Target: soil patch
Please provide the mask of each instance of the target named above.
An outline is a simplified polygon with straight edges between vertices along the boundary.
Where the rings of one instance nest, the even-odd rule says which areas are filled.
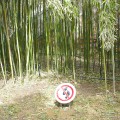
[[[11,80],[1,89],[0,90],[0,120],[69,120],[91,120],[95,119],[104,120],[110,119],[111,120],[116,120],[120,119],[120,92],[118,87],[120,84],[120,82],[117,82],[117,92],[116,96],[113,96],[112,92],[112,83],[111,81],[108,85],[109,88],[108,97],[107,99],[105,95],[104,85],[104,81],[82,81],[84,80],[77,82],[74,81],[59,75],[59,76],[54,73],[50,72],[50,73],[43,72],[41,76],[41,77],[36,76],[32,76],[28,78],[24,78],[24,83],[19,80],[15,83]],[[54,96],[54,92],[56,88],[59,84],[65,82],[71,83],[76,87],[77,93],[77,94],[73,102],[69,105],[63,106],[56,104],[56,101]]]

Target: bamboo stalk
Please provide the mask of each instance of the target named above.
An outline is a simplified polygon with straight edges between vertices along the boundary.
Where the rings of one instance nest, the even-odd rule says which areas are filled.
[[[113,72],[113,92],[115,96],[116,92],[116,86],[115,83],[116,85],[115,78],[115,67],[114,54],[114,47],[112,47],[112,60]]]
[[[106,68],[106,59],[105,54],[104,41],[102,39],[102,48],[103,58],[104,70],[105,81],[105,85],[106,95],[107,98],[107,89],[108,91],[107,82],[107,75],[106,71],[107,73]]]
[[[10,40],[9,35],[7,21],[7,8],[5,8],[5,4],[8,4],[3,2],[2,7],[3,14],[4,24],[4,29],[7,41],[8,47],[9,59],[11,71],[12,79],[14,77],[13,66],[12,56],[10,44]]]

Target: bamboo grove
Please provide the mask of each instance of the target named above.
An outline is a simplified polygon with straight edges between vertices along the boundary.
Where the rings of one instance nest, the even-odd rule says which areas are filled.
[[[5,0],[0,2],[0,65],[0,79],[7,81],[8,77],[12,77],[13,78],[17,76],[27,76],[31,74],[36,74],[40,69],[48,71],[52,70],[62,74],[71,74],[74,79],[82,73],[89,74],[90,72],[99,74],[99,78],[104,77],[102,73],[105,73],[105,77],[108,73],[117,73],[113,75],[113,79],[120,70],[120,15],[119,8],[120,2],[116,0],[98,0],[100,1],[92,0],[30,0]]]

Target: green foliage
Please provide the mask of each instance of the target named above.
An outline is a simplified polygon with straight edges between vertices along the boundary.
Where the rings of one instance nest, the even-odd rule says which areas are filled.
[[[103,0],[98,1],[94,0],[93,3],[97,7],[99,15],[99,19],[100,33],[100,40],[103,40],[104,44],[104,48],[108,51],[113,48],[111,47],[114,46],[114,42],[116,41],[117,35],[115,34],[116,32],[116,27],[115,27],[117,23],[116,20],[116,16],[118,4],[117,4],[116,0],[105,0],[101,1]]]
[[[114,53],[114,46],[115,42],[117,39],[117,30],[115,26],[117,26],[116,15],[117,15],[118,5],[119,5],[116,0],[102,0],[98,1],[94,0],[93,3],[97,8],[99,12],[98,11],[99,15],[99,29],[100,27],[99,31],[100,33],[99,37],[102,42],[103,56],[104,61],[102,62],[104,62],[104,66],[105,80],[105,87],[107,92],[107,87],[106,68],[105,54],[104,49],[108,51],[111,50],[112,50],[112,58],[113,74],[113,85],[114,95],[115,93],[115,68]]]
[[[8,75],[13,78],[19,76],[21,77],[25,75],[36,74],[42,69],[47,71],[51,70],[67,75],[68,73],[71,74],[74,79],[78,76],[83,73],[83,67],[86,74],[89,74],[90,71],[96,72],[96,68],[98,73],[100,71],[100,75],[102,75],[103,63],[103,59],[109,66],[111,55],[105,55],[110,57],[106,58],[102,53],[101,46],[108,51],[112,48],[119,53],[119,46],[114,46],[115,40],[119,38],[119,29],[116,33],[116,18],[119,7],[115,0],[82,0],[78,1],[72,0],[14,0],[7,1],[9,2],[2,1],[0,5],[0,13],[1,17],[0,22],[0,72],[6,83]],[[116,55],[114,59],[119,59],[119,54],[114,54]],[[97,70],[96,64],[99,66],[100,70]],[[103,40],[103,45],[101,44]]]
[[[63,2],[59,0],[47,0],[47,8],[51,10],[53,14],[57,17],[59,17],[63,19],[66,15],[68,19],[72,20],[73,16],[75,19],[77,15],[78,17],[78,9],[73,2],[70,1],[72,0],[64,0]]]

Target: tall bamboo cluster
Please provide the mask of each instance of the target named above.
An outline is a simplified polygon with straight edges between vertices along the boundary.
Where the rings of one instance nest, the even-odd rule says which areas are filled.
[[[102,30],[100,23],[100,19],[99,12],[95,5],[93,4],[93,0],[76,0],[78,1],[70,0],[5,0],[0,2],[0,17],[1,15],[0,24],[0,78],[6,81],[9,76],[13,78],[17,76],[28,76],[31,74],[35,74],[41,69],[48,71],[51,70],[64,74],[71,74],[74,79],[78,76],[79,72],[83,71],[88,74],[91,71],[96,72],[97,69],[100,76],[102,76],[103,66],[104,66],[103,61],[105,61],[107,67],[107,71],[111,71],[112,68],[110,67],[111,61],[111,56],[112,56],[110,52],[106,53],[105,60],[104,57],[101,46],[102,46],[102,42],[100,40],[100,30]],[[114,50],[112,54],[114,53],[114,58],[117,62],[116,68],[114,67],[116,71],[119,70],[120,64],[120,60],[119,62],[120,57],[119,52],[120,54],[120,29],[119,31],[120,23],[120,16],[119,11],[120,10],[116,9],[116,19],[118,23],[114,29],[118,28],[116,34],[117,38],[117,42],[115,43]],[[120,4],[117,0],[116,3]]]
[[[38,14],[41,14],[39,8],[40,1],[36,0],[25,0],[27,1],[21,0],[13,0],[9,1],[5,0],[7,1],[1,1],[0,4],[1,15],[0,34],[1,32],[0,41],[0,60],[1,68],[4,79],[6,79],[7,75],[10,75],[12,78],[16,76],[20,76],[20,77],[26,74],[27,75],[36,71],[38,68],[39,61],[38,60],[39,54],[38,56],[39,51],[39,47],[38,45],[40,41],[40,39],[38,42],[38,34],[40,31],[38,28],[38,20],[41,20],[40,16],[38,19]]]
[[[110,63],[105,61],[107,60],[111,57],[113,73],[113,85],[114,95],[115,93],[115,51],[116,53],[115,41],[117,41],[117,30],[116,26],[117,26],[116,18],[117,18],[116,16],[118,11],[119,5],[116,0],[111,0],[113,1],[108,0],[110,1],[94,1],[95,6],[96,4],[97,9],[99,12],[99,23],[98,21],[99,27],[99,38],[101,42],[102,51],[103,55],[104,72],[105,80],[105,88],[107,92],[107,69],[106,65]],[[110,51],[108,54],[104,51],[106,50],[107,52],[111,50],[111,55],[110,55]]]

